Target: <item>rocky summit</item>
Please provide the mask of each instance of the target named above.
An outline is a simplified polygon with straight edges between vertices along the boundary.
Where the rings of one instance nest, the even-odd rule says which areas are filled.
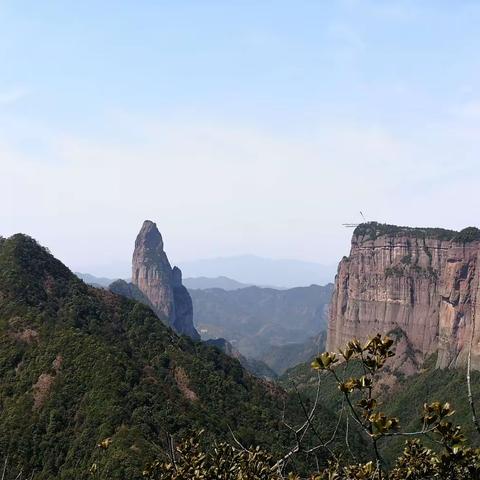
[[[146,220],[143,225],[136,239],[132,262],[132,288],[127,288],[123,283],[115,282],[111,285],[111,290],[129,296],[148,304],[160,318],[178,333],[187,335],[196,340],[201,339],[193,324],[193,310],[191,297],[182,283],[182,273],[178,267],[172,268],[165,252],[162,236],[154,222]],[[136,293],[134,295],[128,295],[128,291]],[[143,300],[137,291],[143,295]]]
[[[329,318],[327,349],[332,351],[336,350],[352,338],[364,339],[378,332],[387,333],[400,330],[408,340],[408,346],[419,360],[438,351],[437,368],[466,365],[469,350],[472,344],[472,364],[475,368],[480,369],[480,319],[478,315],[480,254],[480,230],[470,227],[458,232],[440,229],[399,227],[371,222],[358,226],[354,232],[349,257],[344,257],[339,264]]]

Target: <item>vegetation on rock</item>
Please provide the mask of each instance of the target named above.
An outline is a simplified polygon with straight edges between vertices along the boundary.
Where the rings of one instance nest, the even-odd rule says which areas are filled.
[[[475,227],[468,227],[458,232],[458,234],[454,237],[454,241],[461,243],[467,243],[475,241],[480,241],[480,229],[479,229]]]
[[[461,243],[467,243],[475,241],[480,241],[480,229],[473,227],[468,227],[458,232],[453,230],[438,228],[409,227],[385,224],[374,222],[367,222],[361,224],[356,227],[353,234],[357,237],[365,237],[370,240],[374,240],[379,237],[384,236],[393,236],[391,237],[405,236],[417,238],[451,241]]]
[[[352,234],[357,237],[366,237],[370,240],[374,240],[379,237],[384,236],[390,236],[394,237],[403,236],[407,236],[417,238],[427,238],[437,240],[454,240],[461,233],[456,231],[447,229],[437,228],[410,227],[384,224],[376,222],[368,222],[358,225]]]

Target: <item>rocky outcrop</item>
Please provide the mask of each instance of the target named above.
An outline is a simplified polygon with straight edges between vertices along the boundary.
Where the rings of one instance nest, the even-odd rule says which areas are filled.
[[[385,334],[400,329],[408,340],[408,347],[415,358],[424,357],[438,351],[437,367],[444,367],[465,365],[472,341],[472,365],[480,370],[480,318],[478,314],[480,259],[480,230],[471,227],[459,232],[440,229],[422,229],[367,223],[356,228],[353,235],[349,257],[344,257],[339,264],[329,317],[327,349],[333,351],[354,337],[364,339],[378,332]]]
[[[110,284],[109,290],[114,293],[131,299],[145,304],[153,308],[153,307],[148,299],[140,290],[137,286],[131,283],[126,282],[125,280],[119,279]]]
[[[175,308],[173,294],[173,275],[171,267],[164,249],[163,239],[155,223],[146,220],[143,224],[141,229],[136,239],[132,262],[132,282],[148,299],[152,305],[155,311],[160,318],[166,318],[171,325],[175,320]]]
[[[176,266],[172,269],[164,249],[163,239],[155,223],[146,219],[136,239],[132,263],[132,285],[122,281],[112,284],[112,290],[148,304],[155,312],[159,318],[174,329],[177,333],[187,335],[196,340],[201,339],[193,324],[193,312],[192,301],[187,290],[182,284],[182,273]]]
[[[182,283],[182,273],[180,269],[175,266],[172,271],[172,283],[173,291],[174,309],[175,313],[172,326],[175,331],[183,333],[195,339],[200,339],[200,337],[194,326],[193,319],[193,306],[192,299],[186,287]]]

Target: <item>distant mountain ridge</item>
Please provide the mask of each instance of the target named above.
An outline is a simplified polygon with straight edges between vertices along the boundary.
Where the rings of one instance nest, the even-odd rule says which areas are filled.
[[[200,276],[200,277],[183,278],[183,285],[189,289],[197,289],[220,288],[227,290],[234,290],[251,286],[254,284],[246,284],[225,276],[211,277]],[[131,278],[126,279],[99,277],[88,273],[76,272],[74,274],[86,283],[93,286],[104,288],[108,287],[113,283],[119,280],[123,280],[127,282],[131,282]]]
[[[290,289],[277,289],[247,285],[227,277],[200,277],[183,279],[183,285],[187,287],[192,298],[194,322],[204,340],[221,340],[226,336],[226,343],[233,342],[234,347],[242,357],[236,356],[246,368],[262,377],[272,378],[272,373],[265,369],[262,364],[277,374],[281,374],[287,369],[297,364],[307,361],[324,346],[327,310],[332,288],[331,284],[321,287],[315,285]],[[149,302],[135,286],[124,280],[115,280],[76,272],[76,275],[90,285],[107,289],[149,305]],[[319,315],[322,319],[315,331],[315,324],[309,326],[303,331],[284,326],[278,316],[278,308],[284,308],[284,312],[289,312],[289,308],[298,308],[296,313],[291,312],[292,323],[306,315],[315,318],[310,306],[316,302],[322,305]],[[286,298],[284,307],[275,306],[275,299]],[[301,292],[311,291],[313,296],[305,295],[303,307],[300,300]],[[257,325],[259,330],[258,335],[249,330],[252,323]],[[231,353],[229,349],[216,345],[227,353]],[[272,308],[270,314],[267,308]],[[300,294],[297,299],[295,293]]]
[[[313,284],[322,285],[333,282],[336,271],[336,265],[323,265],[318,263],[298,260],[265,258],[253,255],[236,256],[201,259],[192,261],[179,262],[180,267],[184,273],[185,277],[197,277],[201,276],[212,277],[224,276],[235,279],[239,282],[254,285],[268,285],[277,288],[291,288],[301,286],[308,286]]]
[[[200,277],[195,277],[185,278],[183,281],[184,285],[189,289],[199,289],[220,288],[227,291],[240,289],[252,286],[251,284],[246,284],[225,276],[209,277],[202,276]]]
[[[251,287],[230,291],[220,289],[190,290],[193,304],[195,326],[204,340],[219,338],[225,338],[245,357],[265,361],[270,368],[278,361],[268,364],[276,355],[266,355],[274,345],[278,347],[289,344],[302,344],[310,338],[326,330],[328,309],[334,285],[329,284],[325,286],[314,285],[284,290],[278,290],[269,288]],[[282,365],[280,371],[293,365]],[[296,358],[294,354],[291,358]]]
[[[334,281],[337,265],[323,265],[318,263],[292,259],[274,259],[261,257],[253,255],[241,255],[237,256],[209,258],[181,262],[177,263],[184,276],[183,284],[190,289],[220,288],[231,290],[253,286],[269,287],[279,289],[307,286],[314,284],[325,285]],[[76,272],[76,275],[87,283],[106,287],[119,278],[98,277],[92,274]]]
[[[99,277],[86,273],[78,272],[74,272],[75,275],[86,283],[90,285],[99,287],[106,288],[118,279],[103,277]]]

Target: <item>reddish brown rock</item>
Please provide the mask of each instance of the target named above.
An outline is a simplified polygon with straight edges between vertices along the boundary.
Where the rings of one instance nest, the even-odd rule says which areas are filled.
[[[174,372],[174,377],[177,385],[179,389],[185,397],[187,399],[193,402],[197,401],[198,397],[196,393],[190,388],[190,382],[187,374],[185,370],[181,367],[175,367]]]
[[[338,267],[329,318],[327,350],[335,350],[352,338],[364,339],[378,332],[385,334],[400,328],[406,335],[416,357],[425,357],[438,350],[437,367],[465,365],[473,332],[472,357],[473,366],[480,369],[480,320],[478,314],[480,259],[480,231],[470,228],[460,232],[437,229],[417,229],[368,223],[360,225],[354,232],[349,257],[344,257]]]
[[[33,409],[36,410],[42,407],[47,399],[54,382],[55,378],[53,375],[46,373],[42,373],[38,378],[37,382],[32,386],[33,392],[33,398],[34,402],[33,405]]]

